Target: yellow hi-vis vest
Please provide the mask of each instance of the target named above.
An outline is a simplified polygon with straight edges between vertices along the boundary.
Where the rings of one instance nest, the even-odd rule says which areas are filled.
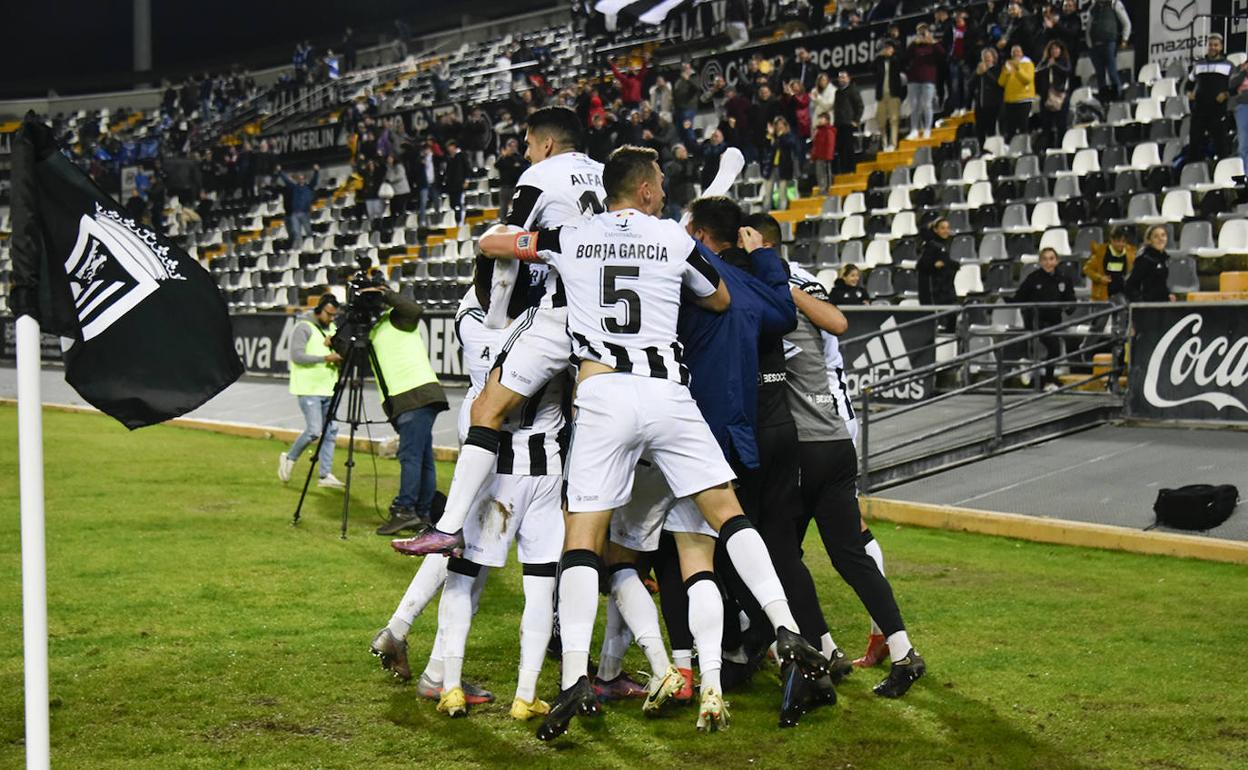
[[[432,367],[423,339],[417,329],[407,332],[398,329],[390,321],[391,310],[387,310],[375,324],[370,332],[370,341],[374,350],[387,397],[397,395],[436,381],[437,377]]]
[[[292,359],[289,363],[290,376],[289,381],[289,389],[292,394],[299,396],[331,396],[338,377],[338,369],[325,362],[310,364],[298,364]],[[299,322],[309,325],[313,332],[310,336],[304,351],[308,356],[324,356],[332,351],[324,343],[325,339],[333,336],[337,326],[331,322],[327,331],[323,331],[317,324],[307,320]]]

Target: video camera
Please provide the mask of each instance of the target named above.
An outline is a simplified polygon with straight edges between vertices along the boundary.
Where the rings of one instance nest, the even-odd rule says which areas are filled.
[[[346,303],[341,312],[340,334],[346,331],[349,338],[367,338],[368,333],[386,309],[383,292],[366,290],[387,287],[383,272],[371,270],[371,260],[367,257],[357,257],[357,263],[360,269],[348,279]]]

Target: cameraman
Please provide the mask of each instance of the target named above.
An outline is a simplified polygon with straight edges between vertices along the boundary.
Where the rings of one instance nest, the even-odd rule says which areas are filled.
[[[434,372],[423,340],[418,330],[418,322],[423,313],[422,306],[385,287],[371,287],[357,292],[356,302],[367,303],[371,294],[380,294],[386,308],[368,332],[376,362],[374,369],[382,395],[382,405],[387,417],[399,435],[398,460],[400,464],[400,489],[390,506],[390,520],[376,531],[381,535],[393,535],[406,530],[422,530],[430,525],[429,516],[437,482],[432,443],[432,427],[437,414],[448,409],[447,398]]]
[[[318,487],[343,488],[343,484],[331,473],[337,428],[328,410],[338,376],[337,366],[343,359],[329,347],[336,330],[334,320],[340,305],[333,294],[322,295],[312,314],[299,320],[292,332],[289,367],[289,390],[296,396],[306,422],[305,430],[296,439],[290,449],[279,456],[278,476],[283,483],[289,481],[295,462],[306,447],[317,440],[325,428],[325,437],[320,449]]]

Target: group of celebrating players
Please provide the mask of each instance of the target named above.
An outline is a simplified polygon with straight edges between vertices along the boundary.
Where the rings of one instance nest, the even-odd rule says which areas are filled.
[[[892,661],[875,693],[899,698],[924,672],[883,571],[882,554],[860,517],[856,493],[855,421],[845,389],[836,338],[847,323],[812,275],[779,259],[779,225],[767,215],[746,216],[727,193],[741,166],[730,161],[680,222],[663,219],[663,176],[652,149],[623,146],[602,165],[581,153],[584,133],[574,112],[554,106],[529,117],[526,155],[532,165],[519,180],[507,220],[479,237],[476,279],[458,308],[456,327],[472,383],[459,416],[462,446],[444,511],[436,526],[392,544],[401,553],[427,556],[390,621],[370,647],[397,677],[410,679],[405,638],[414,619],[441,588],[437,637],[417,688],[451,717],[493,697],[462,679],[466,642],[487,571],[504,566],[513,541],[522,565],[525,603],[520,626],[519,675],[510,715],[518,719],[542,718],[537,737],[548,741],[566,732],[573,717],[600,714],[602,700],[636,697],[649,715],[674,702],[693,702],[693,651],[699,668],[698,730],[724,729],[730,720],[723,693],[744,685],[770,652],[782,666],[781,726],[793,726],[810,707],[835,702],[835,684],[855,669]],[[851,662],[829,635],[811,575],[802,562],[801,541],[813,519],[833,565],[856,592],[873,620],[866,654]],[[548,646],[561,654],[561,692],[549,705],[537,696],[537,682]],[[621,660],[634,639],[647,657],[652,676],[644,687],[621,671]],[[591,640],[602,592],[608,593],[606,627],[596,669],[590,672]],[[672,652],[663,640],[657,609],[642,578],[653,570]]]

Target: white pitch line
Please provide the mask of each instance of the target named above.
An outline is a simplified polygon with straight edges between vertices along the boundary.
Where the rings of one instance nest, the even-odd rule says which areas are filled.
[[[1123,449],[1097,456],[1087,460],[1037,476],[1026,479],[952,503],[955,506],[961,506],[971,502],[1014,489],[1030,483],[1038,481],[1088,465],[1100,462],[1138,449],[1149,445],[1154,442],[1146,441]]]

